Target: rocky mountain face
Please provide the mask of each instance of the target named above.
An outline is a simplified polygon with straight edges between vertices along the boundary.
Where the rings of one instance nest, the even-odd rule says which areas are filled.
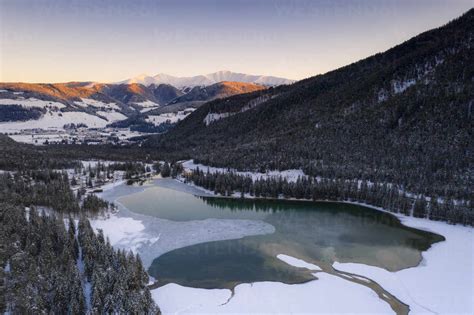
[[[133,83],[135,84],[128,84],[108,85],[108,89],[103,92],[116,100],[134,107],[137,109],[141,109],[143,103],[153,103],[157,106],[164,106],[172,100],[184,94],[175,87],[166,84],[146,86]]]
[[[467,199],[472,198],[473,175],[472,171],[474,82],[474,9],[444,26],[421,34],[389,50],[336,70],[292,84],[209,102],[198,109],[166,134],[151,138],[146,144],[167,154],[172,159],[192,158],[209,165],[256,170],[302,168],[307,174],[336,179],[369,179],[374,182],[396,184],[408,191],[451,198]]]
[[[170,101],[184,94],[172,86],[163,84],[158,86],[153,85],[149,86],[144,86],[140,84],[107,84],[88,82],[73,82],[71,83],[43,84],[17,83],[0,83],[0,99],[24,99],[33,98],[41,100],[58,102],[63,104],[68,108],[77,108],[78,103],[83,101],[83,99],[92,99],[104,103],[115,103],[125,112],[141,108],[140,103],[147,102],[153,102],[156,106],[165,105]]]
[[[267,89],[263,86],[249,83],[233,82],[223,81],[209,86],[201,87],[196,86],[187,92],[187,93],[173,99],[168,105],[185,104],[189,107],[198,107],[202,104],[211,100],[220,99],[239,94],[248,93],[262,90]]]

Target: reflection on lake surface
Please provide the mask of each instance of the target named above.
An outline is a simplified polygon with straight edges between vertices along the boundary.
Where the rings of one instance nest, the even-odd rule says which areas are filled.
[[[208,288],[223,288],[232,287],[236,284],[260,281],[277,281],[287,283],[299,283],[314,279],[308,271],[292,267],[276,258],[279,253],[296,257],[317,265],[327,272],[335,272],[331,267],[334,261],[361,263],[380,267],[393,271],[417,265],[421,259],[421,253],[429,248],[433,243],[443,240],[442,236],[402,225],[397,218],[389,214],[361,206],[343,203],[237,199],[201,197],[161,187],[153,187],[142,192],[120,198],[120,202],[132,211],[173,221],[203,220],[208,218],[261,220],[275,226],[275,233],[263,235],[245,237],[241,239],[211,242],[180,248],[166,253],[155,259],[149,269],[149,273],[163,284],[170,282],[188,286]]]

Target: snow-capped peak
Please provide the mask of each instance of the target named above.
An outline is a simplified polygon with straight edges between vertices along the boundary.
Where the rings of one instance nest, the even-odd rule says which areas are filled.
[[[142,84],[148,86],[154,83],[155,80],[154,77],[149,76],[145,74],[141,74],[133,78],[120,82],[119,83],[133,84],[134,83]]]
[[[242,73],[237,73],[226,70],[224,71],[220,71],[213,73],[188,77],[178,77],[162,73],[152,76],[143,74],[133,78],[119,82],[117,83],[139,83],[148,86],[152,84],[158,85],[161,84],[168,84],[180,88],[211,85],[223,81],[229,81],[259,84],[269,86],[273,86],[285,84],[290,84],[294,82],[293,80],[270,76],[254,75],[250,75]]]

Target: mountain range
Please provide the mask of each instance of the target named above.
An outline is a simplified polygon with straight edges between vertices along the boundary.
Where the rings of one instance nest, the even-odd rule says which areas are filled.
[[[461,17],[441,27],[421,34],[393,48],[336,70],[288,85],[208,102],[195,111],[166,134],[151,137],[144,145],[161,152],[170,159],[192,159],[207,165],[236,168],[241,170],[302,169],[308,174],[341,180],[369,179],[374,182],[396,184],[402,189],[416,193],[469,200],[472,196],[473,172],[472,174],[474,81],[474,8]]]
[[[176,86],[165,83],[159,83],[157,79],[152,84],[130,83],[107,84],[94,82],[76,82],[44,84],[26,83],[0,83],[0,105],[1,121],[20,121],[40,119],[47,113],[59,115],[60,112],[81,112],[96,116],[109,122],[127,118],[131,116],[141,115],[147,111],[151,114],[160,112],[175,113],[186,108],[195,108],[208,101],[233,95],[266,89],[267,85],[238,81],[227,81],[223,79],[230,78],[236,80],[251,81],[253,77],[256,81],[277,83],[281,81],[264,79],[270,77],[252,76],[227,72],[220,72],[208,77],[213,80],[202,81],[194,81],[197,85],[193,84],[191,80],[179,81],[167,80],[176,84]],[[187,87],[182,86],[183,81],[188,83]],[[283,82],[291,82],[282,78]]]
[[[266,86],[274,86],[291,84],[296,81],[278,77],[258,75],[252,75],[227,71],[218,71],[218,72],[202,75],[187,77],[178,77],[160,73],[154,76],[149,76],[144,74],[125,80],[118,82],[120,84],[130,84],[135,83],[147,86],[165,84],[171,85],[180,89],[206,86],[225,81],[247,83],[251,83]]]

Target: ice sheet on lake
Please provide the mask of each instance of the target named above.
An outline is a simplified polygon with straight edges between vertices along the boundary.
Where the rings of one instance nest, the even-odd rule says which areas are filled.
[[[278,257],[277,258],[288,264],[298,268],[305,268],[314,271],[319,271],[322,269],[318,266],[310,263],[308,263],[303,260],[290,256],[284,254],[280,254],[276,256]]]
[[[90,220],[94,228],[103,230],[105,236],[109,237],[112,245],[119,248],[130,249],[139,253],[146,268],[150,266],[153,260],[159,256],[172,250],[201,243],[213,241],[236,239],[247,236],[273,233],[275,230],[273,226],[262,221],[257,220],[211,219],[180,222],[172,221],[139,214],[130,211],[115,200],[121,196],[142,191],[148,186],[140,187],[121,185],[101,194],[102,198],[116,203],[120,211],[106,219]],[[169,188],[176,187],[182,184],[181,189],[189,190],[193,188],[172,180],[158,180]]]

